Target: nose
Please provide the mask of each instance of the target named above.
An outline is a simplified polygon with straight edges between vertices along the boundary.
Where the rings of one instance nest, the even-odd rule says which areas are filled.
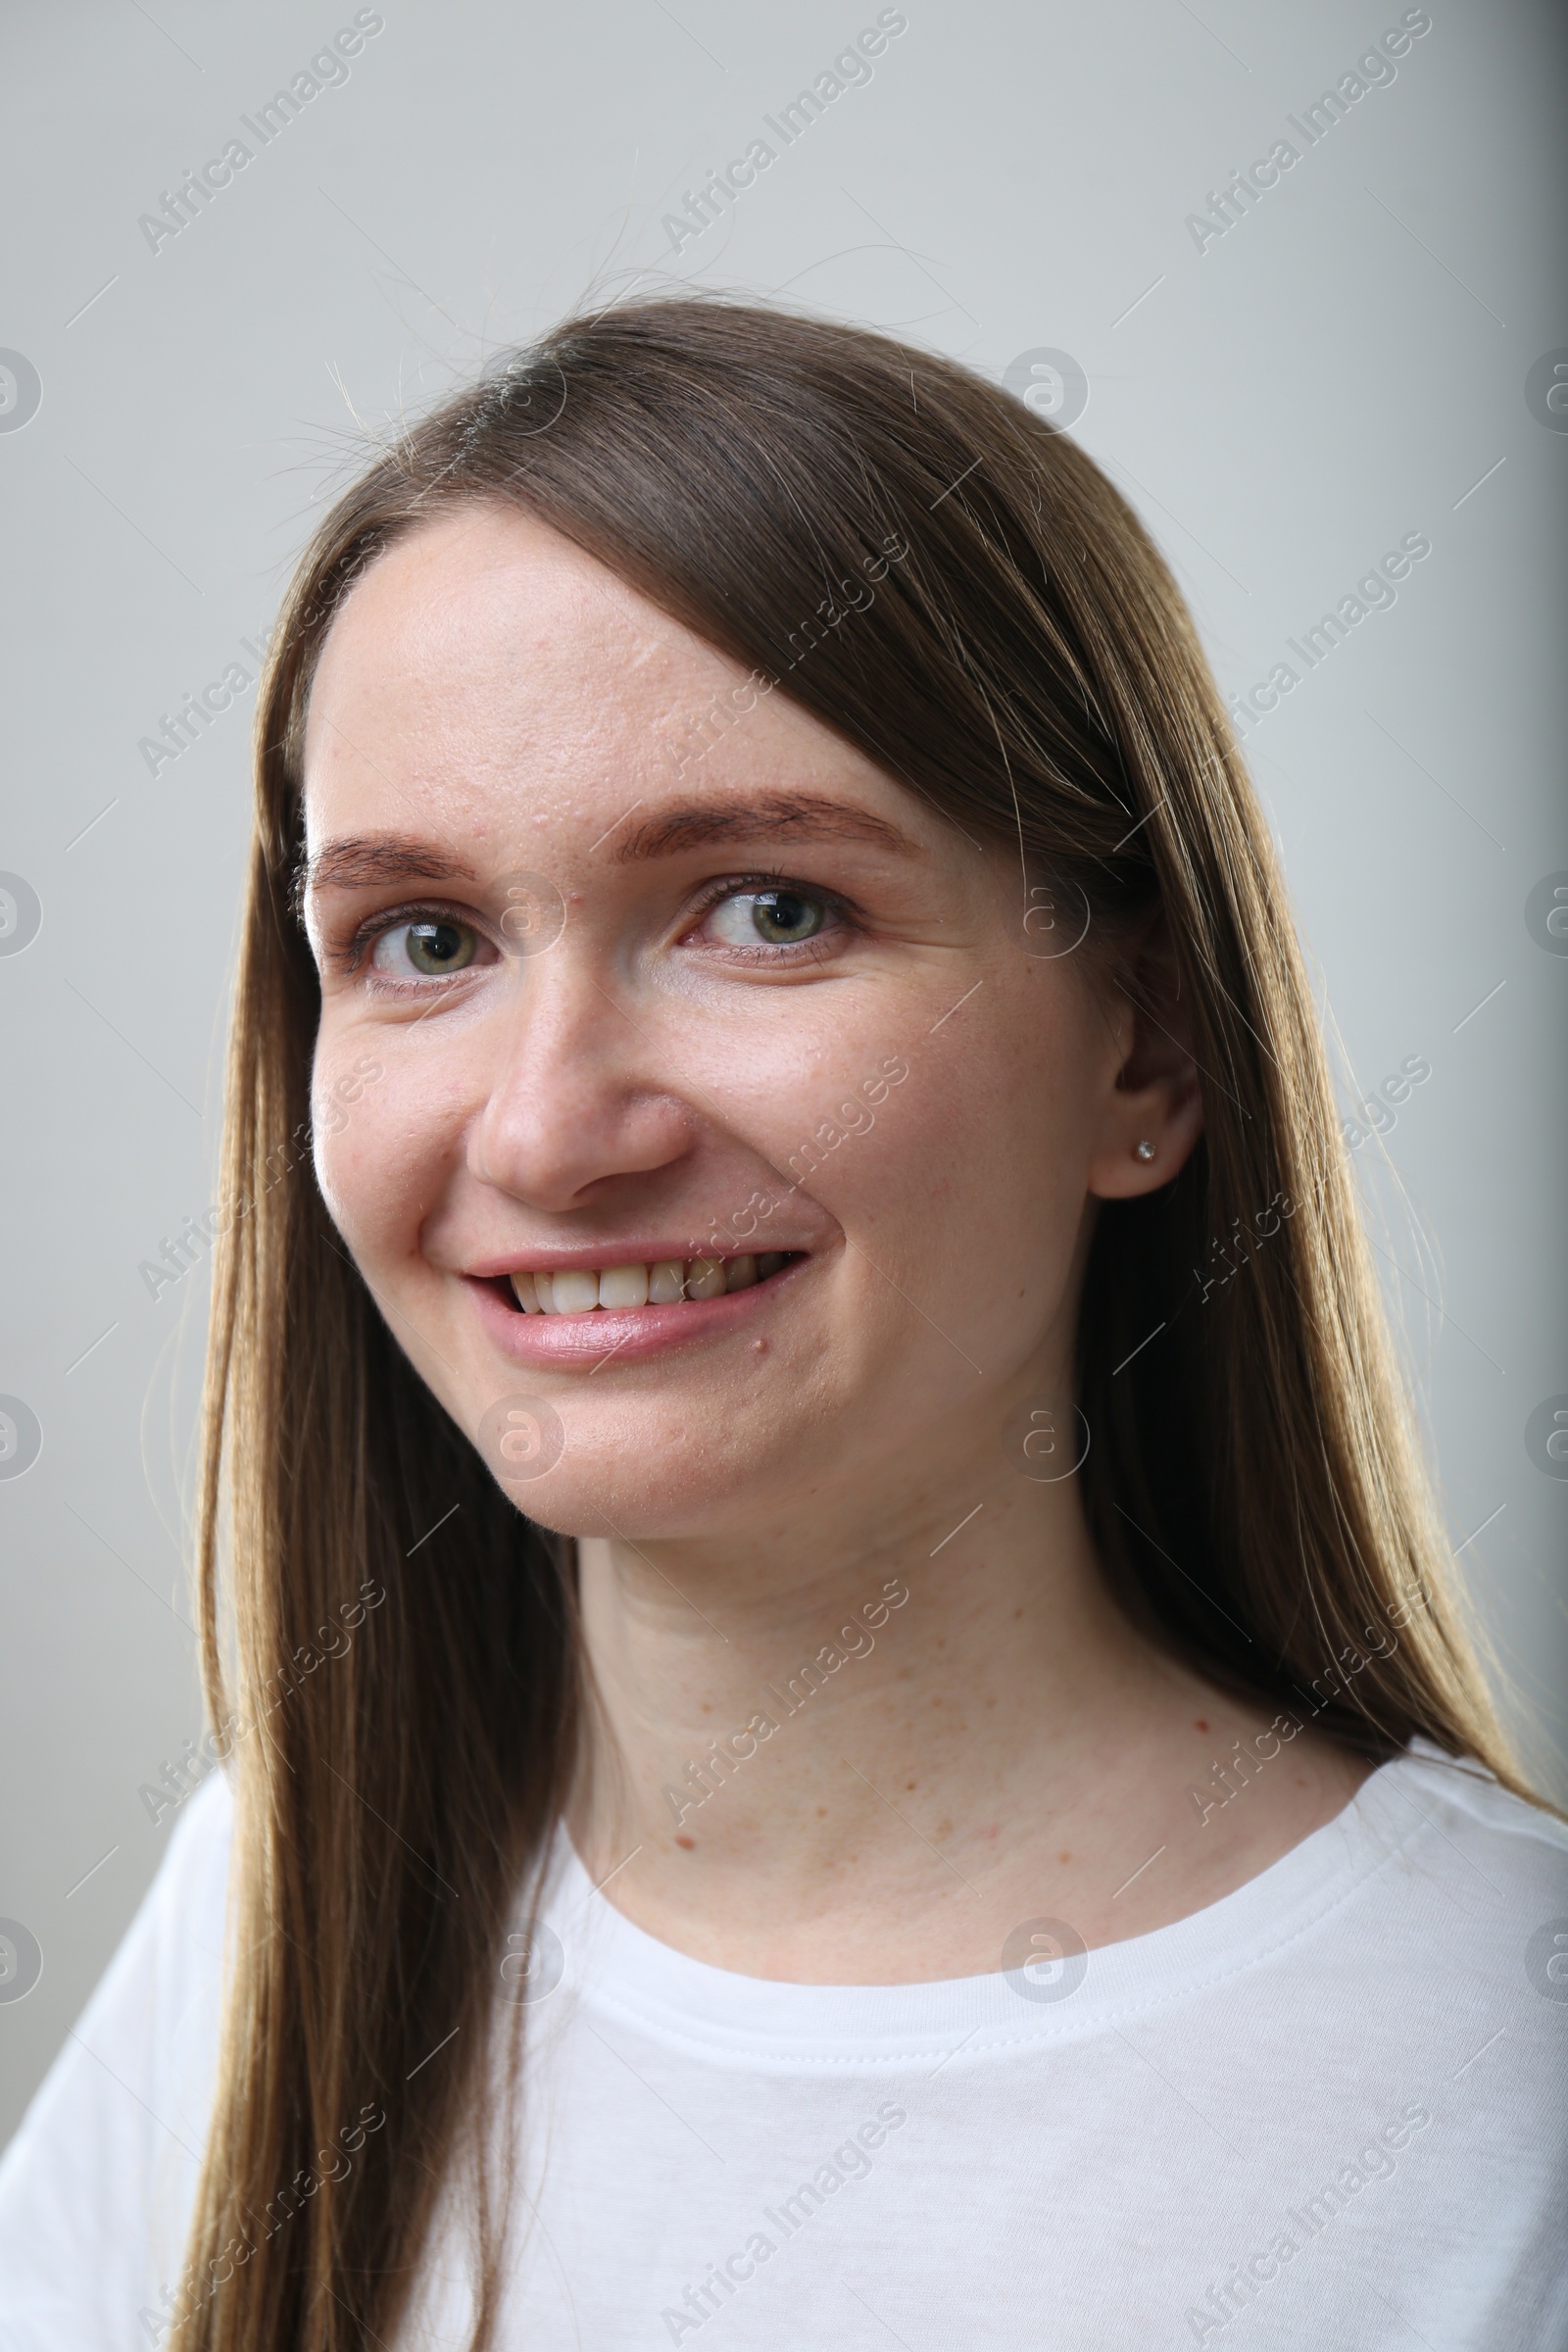
[[[545,1212],[562,1213],[592,1204],[597,1187],[673,1166],[693,1148],[695,1115],[658,1066],[659,1049],[654,1029],[621,1006],[602,975],[564,948],[514,962],[510,988],[500,992],[488,1022],[481,1068],[484,1099],[468,1129],[467,1165],[474,1178]]]

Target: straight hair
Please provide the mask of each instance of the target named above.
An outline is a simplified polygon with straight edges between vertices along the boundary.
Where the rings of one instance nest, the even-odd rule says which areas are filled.
[[[1361,1232],[1318,1025],[1272,847],[1182,597],[1134,514],[1074,439],[959,365],[859,328],[689,295],[570,319],[395,435],[320,522],[282,605],[258,708],[255,828],[231,1033],[197,1530],[205,1672],[213,1720],[262,1726],[236,1742],[232,1944],[217,2099],[176,2329],[182,2352],[338,2352],[394,2334],[443,2189],[471,2161],[480,2239],[475,2345],[494,2340],[507,2198],[480,2144],[505,2019],[500,1965],[576,1770],[586,1704],[571,1544],[523,1518],[413,1369],[336,1232],[308,1165],[287,1173],[290,1138],[307,1133],[318,982],[298,915],[305,719],[319,647],[353,582],[390,547],[437,515],[497,503],[538,518],[852,744],[963,832],[1019,858],[1019,952],[1083,920],[1095,953],[1160,909],[1191,1025],[1205,1129],[1183,1171],[1152,1196],[1102,1204],[1087,1266],[1078,1335],[1078,1399],[1093,1441],[1079,1476],[1098,1557],[1126,1609],[1200,1672],[1379,1761],[1420,1736],[1523,1792],[1449,1590],[1448,1557]],[[348,1651],[267,1714],[262,1695],[282,1661],[305,1658],[368,1579],[388,1596]]]

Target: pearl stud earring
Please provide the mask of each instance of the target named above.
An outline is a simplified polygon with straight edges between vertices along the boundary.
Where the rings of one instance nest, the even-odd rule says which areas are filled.
[[[1148,1162],[1152,1160],[1155,1155],[1155,1146],[1152,1142],[1146,1139],[1139,1142],[1135,1148],[1135,1154],[1141,1161]]]

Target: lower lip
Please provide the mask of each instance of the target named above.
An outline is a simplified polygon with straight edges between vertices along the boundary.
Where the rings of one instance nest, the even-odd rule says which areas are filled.
[[[515,1362],[591,1371],[612,1356],[617,1363],[667,1353],[681,1347],[727,1335],[769,1307],[784,1286],[808,1260],[802,1255],[756,1285],[710,1299],[693,1299],[633,1309],[593,1309],[579,1313],[529,1315],[510,1305],[489,1281],[466,1276],[483,1328],[502,1352]]]

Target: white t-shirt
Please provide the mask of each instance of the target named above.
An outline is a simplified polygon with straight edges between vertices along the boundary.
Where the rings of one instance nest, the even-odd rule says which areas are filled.
[[[1348,1809],[1245,1886],[1185,1921],[1082,1956],[1037,1922],[1043,1959],[1010,1973],[897,1986],[823,1987],[743,1978],[689,1959],[631,1926],[591,1885],[564,1839],[542,1933],[533,1936],[524,2208],[499,2341],[542,2349],[798,2352],[805,2346],[1147,2352],[1202,2344],[1240,2352],[1562,2352],[1567,2340],[1568,1830],[1426,1750],[1374,1773]],[[161,2341],[183,2244],[213,2082],[230,1807],[219,1776],[190,1802],[139,1916],[0,2166],[0,2340],[9,2352],[144,2352]],[[466,2239],[449,2214],[396,2352],[466,2343]]]

